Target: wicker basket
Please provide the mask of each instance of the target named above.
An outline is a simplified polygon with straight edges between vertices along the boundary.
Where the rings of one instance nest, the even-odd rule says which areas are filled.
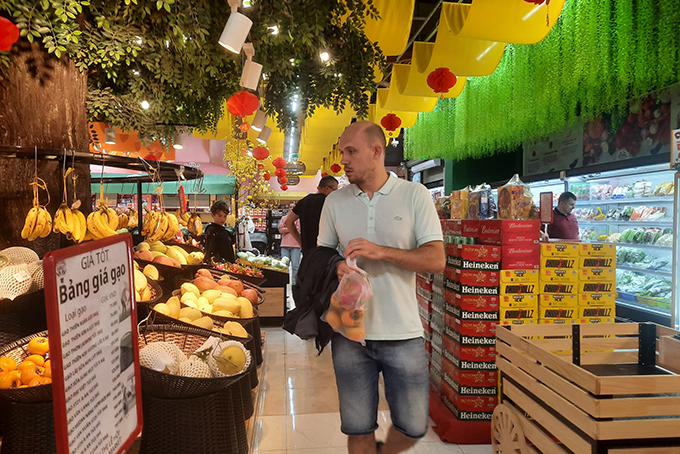
[[[2,443],[0,449],[0,454],[49,453],[56,453],[56,449],[52,395],[52,385],[42,385],[34,387],[4,390],[0,390],[0,421],[2,425]],[[28,357],[27,345],[33,337],[46,337],[48,332],[44,331],[21,339],[0,348],[0,357],[5,356],[11,357],[18,363]]]
[[[14,300],[4,299],[0,299],[0,348],[17,340],[34,333],[48,329],[47,328],[44,290],[37,291],[18,296]]]
[[[147,279],[147,283],[151,289],[151,298],[146,301],[137,301],[137,316],[139,322],[144,319],[150,314],[150,307],[164,299],[164,293],[160,284],[159,285],[160,280],[156,281],[151,279]]]

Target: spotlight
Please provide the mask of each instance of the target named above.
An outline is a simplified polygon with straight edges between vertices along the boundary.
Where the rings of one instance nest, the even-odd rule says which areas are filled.
[[[141,106],[144,110],[148,110],[150,107],[150,103],[148,101],[144,100],[141,102]]]
[[[271,128],[267,126],[264,126],[261,131],[257,138],[257,141],[263,144],[265,144],[268,140],[272,132]]]
[[[105,144],[116,144],[117,142],[117,138],[116,131],[114,127],[109,127],[105,128]]]
[[[279,29],[277,25],[272,26],[268,27],[269,30],[271,30],[271,34],[274,35],[278,35],[279,33]]]
[[[183,149],[184,147],[184,136],[182,131],[178,129],[174,132],[173,137],[173,148],[179,150]]]
[[[324,51],[320,53],[320,58],[322,62],[326,62],[330,60],[330,54],[326,51]]]
[[[261,132],[266,123],[267,117],[267,116],[263,110],[259,109],[258,109],[256,113],[253,121],[250,128],[256,131]]]
[[[237,11],[239,1],[230,0],[229,2],[232,10],[227,23],[225,26],[218,42],[221,45],[231,52],[239,54],[252,25],[252,21],[247,17]]]
[[[262,65],[252,61],[254,54],[253,43],[245,43],[243,46],[243,51],[246,55],[247,59],[244,65],[240,82],[241,86],[255,91],[257,88],[262,70]]]

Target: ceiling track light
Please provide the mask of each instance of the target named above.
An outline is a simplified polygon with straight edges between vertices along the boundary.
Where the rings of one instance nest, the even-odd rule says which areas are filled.
[[[257,141],[263,144],[264,144],[268,141],[270,136],[272,132],[271,128],[267,126],[264,126],[259,134],[257,138]]]
[[[177,150],[180,150],[184,148],[184,135],[182,129],[177,129],[173,134],[173,148]]]
[[[256,131],[261,132],[266,123],[267,119],[267,116],[265,112],[260,108],[259,110],[258,108],[250,128]]]
[[[247,17],[237,11],[240,1],[238,0],[229,0],[229,4],[231,7],[231,13],[218,42],[221,45],[231,52],[238,54],[240,53],[252,25],[252,21]]]
[[[322,51],[320,54],[320,58],[323,63],[328,62],[330,59],[330,55],[328,51]]]
[[[116,144],[117,142],[117,136],[116,129],[113,127],[106,127],[105,130],[105,144]]]
[[[243,50],[246,55],[247,59],[244,65],[240,82],[241,86],[256,92],[262,70],[262,65],[252,61],[254,54],[254,48],[252,43],[245,43],[243,46]]]

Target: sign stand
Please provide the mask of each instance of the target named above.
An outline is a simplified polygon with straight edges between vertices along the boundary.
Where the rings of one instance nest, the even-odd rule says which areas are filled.
[[[544,233],[546,237],[548,236],[547,229],[548,225],[553,222],[553,217],[554,213],[553,208],[553,192],[542,192],[539,194],[540,200],[539,216],[542,226],[542,230],[541,234],[542,238]]]
[[[49,336],[55,421],[56,446],[58,454],[125,453],[134,442],[142,428],[141,390],[136,309],[133,293],[132,239],[130,234],[122,234],[48,253],[44,258],[45,294]]]

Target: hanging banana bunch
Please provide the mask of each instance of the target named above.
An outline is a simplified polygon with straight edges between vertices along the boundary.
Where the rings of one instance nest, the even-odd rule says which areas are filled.
[[[86,219],[83,214],[79,211],[80,201],[76,199],[76,195],[75,184],[77,177],[74,173],[73,180],[74,204],[69,208],[67,201],[67,179],[70,174],[74,172],[74,168],[68,168],[63,177],[64,191],[62,203],[55,214],[54,221],[54,232],[64,234],[68,239],[78,243],[84,241],[87,231]]]
[[[128,229],[129,227],[129,216],[120,208],[119,207],[116,211],[118,216],[118,223],[117,230],[124,229]]]
[[[128,229],[133,230],[137,228],[138,226],[138,213],[134,208],[130,208],[130,213],[128,218],[127,227]]]
[[[119,217],[115,210],[109,207],[104,197],[104,193],[103,182],[100,185],[100,196],[97,209],[89,214],[86,220],[87,228],[95,239],[100,239],[109,237],[118,234],[117,230],[119,223]]]
[[[42,189],[46,191],[48,195],[48,205],[50,200],[49,193],[45,181],[37,177],[37,169],[33,180],[30,184],[33,188],[33,206],[26,216],[25,223],[21,233],[22,238],[32,241],[38,238],[43,238],[47,237],[52,229],[52,218],[45,206],[41,206],[39,202],[39,197],[38,188]]]
[[[81,201],[77,199],[76,190],[77,173],[74,172],[72,177],[73,185],[73,199],[74,201],[71,207],[72,216],[75,218],[74,223],[74,228],[71,239],[77,243],[81,243],[86,239],[87,233],[87,225],[85,216],[79,209],[81,205]]]
[[[187,220],[187,227],[188,231],[196,237],[200,237],[203,232],[203,227],[202,222],[199,216],[196,211],[198,207],[197,202],[197,194],[199,191],[198,182],[194,180],[194,209],[189,216]]]
[[[147,211],[144,219],[144,223],[141,234],[146,237],[147,241],[151,242],[164,241],[171,241],[179,231],[179,221],[176,215],[165,211],[162,193],[162,184],[161,182],[154,192],[158,193],[161,207],[161,212]]]

